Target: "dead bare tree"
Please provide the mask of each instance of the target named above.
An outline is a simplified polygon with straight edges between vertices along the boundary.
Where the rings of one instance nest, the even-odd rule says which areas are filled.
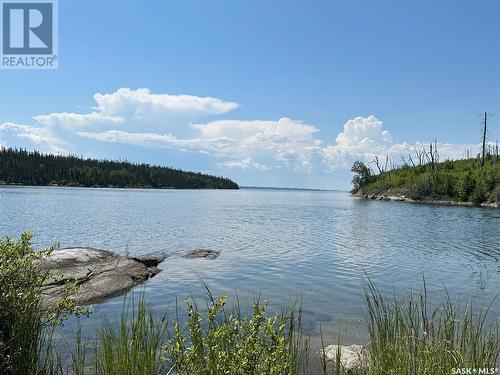
[[[430,163],[430,159],[431,160],[428,153],[427,152],[425,148],[423,148],[422,151],[423,158],[422,156],[423,163],[420,164],[425,164]]]
[[[435,138],[434,145],[434,159],[436,163],[439,163],[439,155],[437,147],[437,138]]]
[[[415,164],[412,157],[410,153],[408,154],[409,160],[411,163],[414,168],[415,166]]]
[[[424,157],[425,153],[425,149],[420,150],[416,149],[418,150],[415,150],[417,158],[418,158],[419,164],[419,165],[423,165],[424,163],[425,158]]]
[[[378,156],[375,156],[374,158],[374,162],[380,174],[381,173],[383,172],[383,168],[381,166],[380,161]]]
[[[484,112],[483,128],[482,145],[482,152],[481,165],[483,168],[485,161],[485,157],[486,143],[487,125],[487,112]]]

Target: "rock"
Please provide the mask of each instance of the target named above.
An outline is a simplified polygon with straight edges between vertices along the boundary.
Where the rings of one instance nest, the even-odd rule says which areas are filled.
[[[130,258],[132,259],[143,264],[147,267],[156,267],[162,262],[165,260],[165,256],[147,256],[143,257],[134,257]]]
[[[220,251],[213,250],[207,249],[196,249],[190,251],[183,256],[186,258],[200,258],[213,259],[217,258],[220,254]]]
[[[340,363],[348,373],[356,373],[363,368],[367,368],[369,363],[369,357],[367,349],[362,345],[353,345],[347,346],[329,345],[321,352],[325,357],[328,361],[336,362],[337,354],[340,346]]]
[[[144,281],[160,272],[157,266],[165,257],[155,257],[133,258],[116,254],[110,251],[90,248],[68,248],[54,251],[51,255],[40,260],[37,266],[40,270],[49,272],[49,276],[41,289],[43,305],[50,305],[57,302],[63,295],[65,285],[76,279],[80,289],[73,297],[78,305],[100,302],[107,298],[123,294],[132,288],[136,284]]]

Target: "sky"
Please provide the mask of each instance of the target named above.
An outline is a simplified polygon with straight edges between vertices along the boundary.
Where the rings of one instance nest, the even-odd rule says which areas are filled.
[[[350,186],[350,167],[356,159],[372,164],[375,155],[398,164],[403,156],[437,139],[441,159],[463,157],[466,149],[479,152],[481,113],[490,112],[489,141],[500,140],[500,2],[494,1],[193,1],[81,1],[59,0],[59,68],[55,70],[0,70],[0,145],[91,157],[150,163],[226,176],[245,186],[297,187],[347,190]]]

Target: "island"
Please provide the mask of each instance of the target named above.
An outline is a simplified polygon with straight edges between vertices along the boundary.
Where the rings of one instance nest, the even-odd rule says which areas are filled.
[[[155,165],[133,163],[126,161],[99,160],[69,155],[56,155],[11,148],[0,148],[0,184],[10,184],[40,186],[102,187],[139,188],[211,189],[239,189],[238,184],[227,178]]]

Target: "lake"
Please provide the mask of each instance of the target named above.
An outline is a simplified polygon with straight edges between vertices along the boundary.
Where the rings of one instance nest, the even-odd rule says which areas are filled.
[[[412,289],[420,289],[425,275],[431,301],[441,300],[446,288],[454,301],[465,302],[470,297],[476,308],[485,308],[500,290],[500,210],[361,200],[343,192],[260,189],[242,189],[238,191],[206,190],[165,190],[21,187],[0,187],[0,235],[17,236],[26,229],[35,233],[34,246],[40,248],[59,242],[62,247],[95,247],[132,255],[165,254],[168,260],[161,264],[162,273],[133,290],[143,293],[156,311],[172,313],[176,301],[191,296],[203,298],[203,280],[215,295],[227,294],[232,298],[237,290],[242,308],[248,308],[256,295],[269,302],[272,310],[302,301],[308,332],[317,339],[321,327],[326,343],[334,343],[339,332],[345,344],[366,342],[363,301],[363,281],[368,277],[386,294],[403,294]],[[123,297],[117,297],[93,307],[95,313],[81,321],[85,331],[93,328],[104,314],[112,318],[120,313]],[[217,260],[182,258],[183,253],[196,248],[207,248],[222,251]],[[71,319],[61,330],[64,334],[75,331],[75,319]],[[492,305],[492,317],[498,317],[500,310],[498,299]]]

